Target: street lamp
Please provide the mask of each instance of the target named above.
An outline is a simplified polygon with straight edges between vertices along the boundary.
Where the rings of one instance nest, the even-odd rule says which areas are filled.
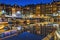
[[[6,13],[5,10],[2,10],[2,14],[5,14]]]

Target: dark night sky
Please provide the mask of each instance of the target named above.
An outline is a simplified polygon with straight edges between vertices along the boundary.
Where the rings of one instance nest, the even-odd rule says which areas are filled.
[[[54,1],[52,0],[0,0],[0,3],[9,4],[14,5],[15,4],[24,6],[30,4],[34,4],[45,3],[50,3]]]

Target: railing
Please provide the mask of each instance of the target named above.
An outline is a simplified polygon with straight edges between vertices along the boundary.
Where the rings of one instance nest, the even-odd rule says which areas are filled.
[[[49,34],[44,38],[41,40],[50,40],[52,36],[53,37],[54,36],[54,32],[53,32]]]
[[[60,35],[56,30],[55,32],[55,36],[54,34],[55,38],[54,36],[55,40],[60,40]]]
[[[7,38],[17,35],[18,35],[18,31],[16,30],[12,30],[2,33],[1,34],[0,38],[1,40]]]

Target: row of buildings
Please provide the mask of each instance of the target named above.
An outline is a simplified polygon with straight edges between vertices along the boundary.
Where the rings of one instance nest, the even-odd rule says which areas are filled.
[[[56,12],[60,10],[60,2],[51,2],[53,3],[45,4],[39,4],[35,5],[33,4],[24,6],[24,7],[16,5],[11,6],[11,5],[0,4],[0,11],[4,10],[8,13],[7,14],[15,13],[16,11],[20,11],[24,14],[38,14],[36,15],[41,14],[50,14]]]
[[[51,2],[53,3],[43,4],[35,4],[37,5],[32,4],[24,6],[20,6],[16,5],[16,4],[12,6],[10,5],[0,4],[0,14],[3,10],[4,13],[4,10],[6,14],[11,15],[17,12],[18,11],[19,11],[23,14],[27,15],[27,16],[31,14],[32,15],[39,16],[39,17],[43,15],[44,15],[44,17],[49,14],[57,13],[57,11],[60,11],[60,2]],[[58,23],[58,21],[54,19],[54,21],[57,21]]]
[[[56,14],[57,12],[60,11],[60,2],[52,2],[52,3],[48,3],[48,4],[37,4],[38,5],[30,4],[30,5],[26,5],[26,6],[19,6],[15,4],[15,5],[11,6],[11,5],[0,4],[0,12],[2,12],[2,11],[4,12],[5,11],[6,14],[11,15],[17,12],[17,11],[20,11],[23,14],[27,15],[27,16],[31,14],[31,15],[39,16],[39,17],[41,16],[44,15],[45,18],[46,15],[53,14],[53,13]],[[53,22],[56,21],[58,22],[58,20],[60,21],[60,19],[57,20],[56,17]],[[49,19],[51,18],[49,17]],[[5,10],[3,11],[3,10]],[[52,18],[52,17],[51,17]],[[59,17],[58,17],[59,18]]]

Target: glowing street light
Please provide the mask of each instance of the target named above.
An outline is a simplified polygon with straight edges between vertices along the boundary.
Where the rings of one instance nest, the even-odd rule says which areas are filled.
[[[17,14],[21,14],[21,12],[19,11],[17,11]]]
[[[3,9],[2,11],[2,14],[6,13]]]

